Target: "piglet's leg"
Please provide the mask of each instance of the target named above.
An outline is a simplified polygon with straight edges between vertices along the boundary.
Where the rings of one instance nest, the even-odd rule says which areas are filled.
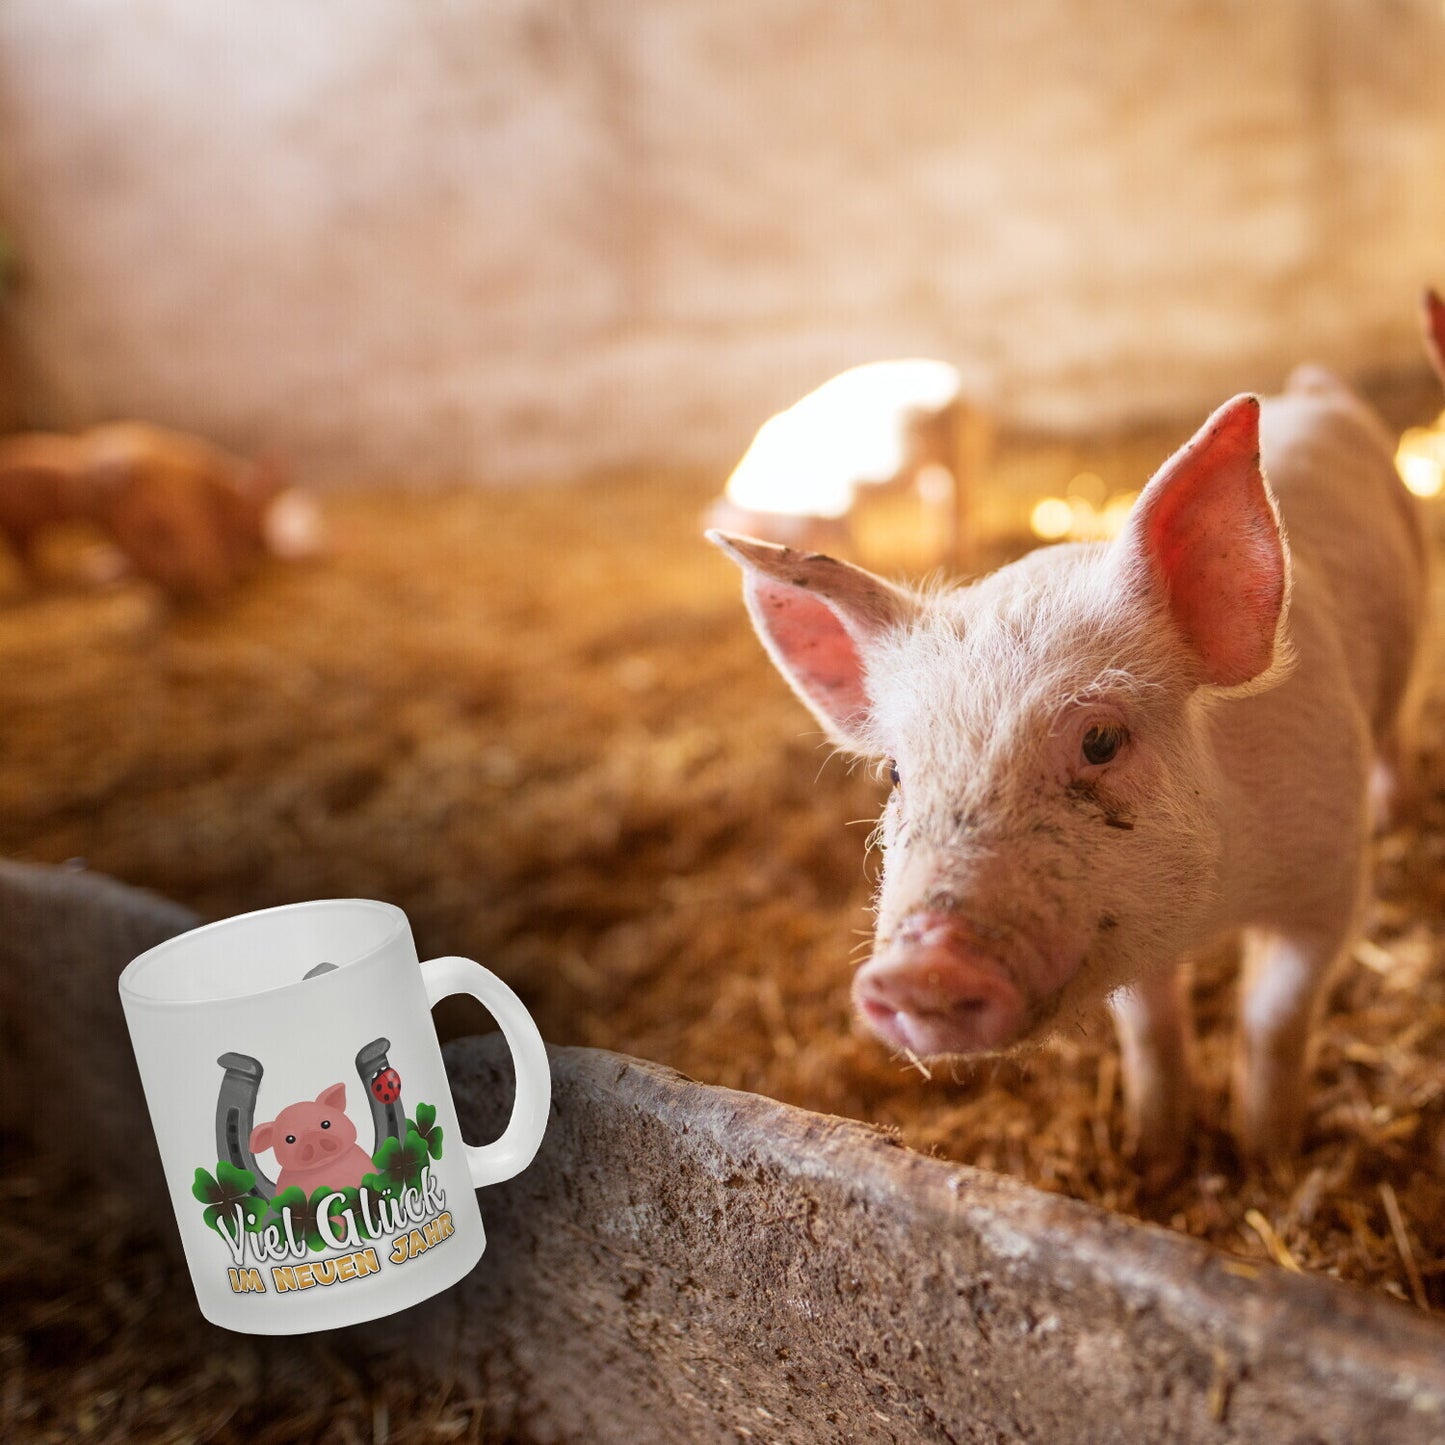
[[[1128,1149],[1137,1157],[1147,1188],[1160,1189],[1179,1173],[1186,1159],[1192,1113],[1191,1029],[1187,997],[1188,968],[1182,965],[1160,969],[1109,999],[1120,1042]]]
[[[1345,946],[1336,937],[1325,940],[1254,929],[1245,932],[1242,960],[1239,1033],[1234,1061],[1233,1121],[1236,1138],[1246,1158],[1255,1163],[1285,1163],[1299,1150],[1306,1102],[1306,1079],[1323,988]]]

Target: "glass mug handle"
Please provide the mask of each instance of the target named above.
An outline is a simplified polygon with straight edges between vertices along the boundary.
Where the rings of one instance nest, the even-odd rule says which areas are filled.
[[[531,1162],[541,1143],[549,1114],[551,1091],[550,1067],[545,1047],[533,1019],[510,987],[494,974],[473,960],[450,955],[420,963],[430,1008],[449,995],[468,994],[483,1004],[497,1022],[511,1051],[516,1077],[515,1098],[508,1126],[498,1140],[483,1146],[464,1145],[473,1186],[482,1187],[513,1177]]]

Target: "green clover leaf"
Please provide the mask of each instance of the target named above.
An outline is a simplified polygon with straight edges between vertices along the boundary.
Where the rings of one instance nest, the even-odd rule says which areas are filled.
[[[254,1173],[238,1168],[227,1161],[218,1161],[215,1177],[202,1168],[197,1168],[192,1190],[195,1199],[206,1205],[222,1204],[251,1192],[255,1183]]]
[[[218,1161],[217,1170],[217,1180],[233,1194],[241,1194],[251,1192],[256,1184],[254,1172],[236,1166],[229,1161]]]
[[[196,1170],[192,1190],[193,1196],[206,1207],[203,1214],[204,1224],[220,1233],[222,1219],[234,1222],[239,1208],[241,1225],[247,1232],[254,1232],[260,1228],[266,1212],[266,1202],[253,1193],[255,1177],[252,1172],[235,1166],[228,1161],[218,1161],[215,1177],[201,1167]]]
[[[394,1176],[394,1167],[402,1148],[401,1141],[393,1136],[388,1135],[376,1150],[372,1157],[377,1171],[363,1180],[363,1187],[370,1187],[376,1192],[390,1194],[394,1192],[391,1182]],[[399,1187],[404,1181],[404,1176],[396,1173]]]
[[[283,1212],[290,1211],[293,1233],[300,1237],[302,1230],[301,1220],[304,1216],[307,1199],[305,1191],[295,1185],[279,1192],[271,1199],[270,1208],[273,1217],[271,1222],[280,1224]]]
[[[223,1231],[234,1240],[232,1230],[238,1209],[241,1213],[241,1227],[246,1232],[256,1232],[263,1227],[267,1212],[267,1202],[256,1195],[249,1195],[232,1201],[226,1206],[218,1204],[207,1207],[203,1213],[204,1224],[218,1232],[223,1232],[222,1219],[228,1221]]]
[[[404,1140],[388,1137],[374,1155],[373,1160],[377,1167],[377,1175],[367,1176],[364,1186],[372,1179],[379,1179],[384,1185],[382,1192],[394,1196],[407,1187],[419,1188],[422,1174],[429,1157],[427,1145],[415,1130],[409,1129]]]
[[[407,1166],[406,1182],[408,1186],[419,1189],[421,1185],[422,1177],[430,1158],[428,1146],[425,1140],[415,1130],[409,1130],[403,1146],[403,1152]]]
[[[377,1198],[389,1198],[400,1192],[398,1188],[394,1189],[385,1177],[377,1172],[363,1177],[361,1188]],[[378,1149],[376,1157],[380,1157],[382,1150]]]
[[[219,1201],[223,1193],[217,1180],[202,1167],[197,1167],[192,1190],[194,1197],[203,1204],[210,1204]]]
[[[416,1119],[406,1119],[406,1125],[409,1132],[415,1132],[425,1144],[432,1159],[439,1160],[442,1156],[443,1128],[435,1123],[436,1107],[426,1103],[418,1103],[416,1111]]]

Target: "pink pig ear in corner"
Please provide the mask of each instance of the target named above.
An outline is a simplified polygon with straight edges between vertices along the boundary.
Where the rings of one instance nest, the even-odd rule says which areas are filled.
[[[317,1102],[328,1108],[343,1111],[345,1107],[345,1083],[337,1083],[323,1090],[317,1097]]]
[[[745,604],[766,651],[791,687],[822,724],[833,741],[856,752],[871,752],[865,733],[871,706],[866,687],[866,654],[870,644],[888,630],[903,625],[917,610],[918,602],[906,592],[864,570],[832,558],[711,530],[706,537],[743,569]]]
[[[1288,563],[1278,521],[1259,461],[1259,399],[1244,394],[1221,406],[1190,441],[1160,469],[1143,493],[1119,542],[1130,557],[1143,560],[1154,583],[1163,590],[1173,622],[1198,663],[1199,682],[1224,687],[1240,686],[1268,671],[1275,659],[1276,641],[1287,592]]]
[[[254,1154],[259,1154],[272,1147],[275,1121],[271,1121],[255,1126],[252,1131],[249,1140],[250,1151]]]

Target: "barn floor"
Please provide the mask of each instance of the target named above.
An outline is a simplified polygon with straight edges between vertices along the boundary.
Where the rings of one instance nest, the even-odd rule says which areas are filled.
[[[1121,1152],[1117,1057],[1106,1019],[1024,1062],[920,1072],[851,1030],[849,968],[868,925],[865,838],[882,799],[877,781],[832,759],[746,626],[734,570],[698,540],[698,517],[711,488],[699,477],[660,475],[564,486],[426,494],[363,492],[326,499],[336,549],[326,561],[270,568],[215,610],[175,613],[139,584],[29,591],[0,571],[0,855],[51,863],[73,858],[216,915],[307,897],[357,895],[389,898],[410,912],[423,954],[471,953],[517,986],[551,1041],[609,1047],[667,1063],[697,1078],[897,1128],[909,1144],[1187,1231],[1236,1253],[1327,1273],[1426,1307],[1445,1305],[1445,695],[1429,702],[1423,816],[1383,841],[1369,939],[1333,992],[1316,1074],[1306,1152],[1289,1178],[1243,1175],[1222,1124],[1232,990],[1227,959],[1205,966],[1197,983],[1204,1083],[1194,1169],[1164,1198],[1145,1198]],[[7,1169],[0,1206],[0,1277],[18,1309],[0,1330],[0,1423],[74,1438],[82,1400],[98,1432],[111,1413],[95,1400],[124,1386],[106,1352],[131,1339],[156,1395],[131,1422],[216,1419],[217,1399],[289,1399],[285,1377],[240,1380],[245,1352],[201,1380],[184,1370],[185,1331],[159,1326],[140,1343],[125,1311],[146,1298],[147,1254],[127,1256],[129,1303],[97,1297],[91,1284],[103,1247],[56,1249],[91,1202],[55,1202],[44,1179]],[[372,1396],[336,1361],[327,1419],[244,1409],[213,1438],[367,1438],[389,1396]],[[1004,469],[1041,468],[1041,490],[1057,490],[1080,464],[1134,486],[1166,450],[1157,439],[1087,453],[1014,449]],[[446,1405],[404,1438],[460,1438],[473,1418]],[[453,1033],[483,1023],[458,1005],[445,1021]],[[38,1295],[19,1286],[40,1271],[51,1285]]]

